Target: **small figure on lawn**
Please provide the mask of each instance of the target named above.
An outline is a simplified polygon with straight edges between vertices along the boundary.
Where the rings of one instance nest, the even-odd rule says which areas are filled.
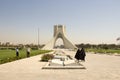
[[[27,57],[30,57],[30,47],[28,47],[27,50]]]
[[[19,50],[17,46],[16,51],[16,57],[19,57]]]

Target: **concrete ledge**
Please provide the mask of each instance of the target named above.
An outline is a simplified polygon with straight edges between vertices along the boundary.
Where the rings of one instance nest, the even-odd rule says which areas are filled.
[[[87,69],[85,67],[81,66],[56,66],[58,67],[54,66],[49,66],[47,67],[42,67],[42,69]]]
[[[85,67],[81,65],[79,66],[49,66],[49,63],[47,63],[46,66],[42,67],[42,69],[87,69]]]

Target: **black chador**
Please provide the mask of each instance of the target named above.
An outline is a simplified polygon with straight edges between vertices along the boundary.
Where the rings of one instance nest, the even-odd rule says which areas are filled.
[[[85,61],[85,55],[86,57],[85,50],[83,48],[80,50],[78,49],[76,53],[75,57],[77,60],[81,60]]]

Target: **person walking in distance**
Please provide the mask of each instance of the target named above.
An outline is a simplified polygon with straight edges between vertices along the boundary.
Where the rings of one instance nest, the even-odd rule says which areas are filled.
[[[28,47],[27,50],[27,57],[30,57],[30,47]]]
[[[16,51],[16,57],[19,57],[19,50],[17,46]]]

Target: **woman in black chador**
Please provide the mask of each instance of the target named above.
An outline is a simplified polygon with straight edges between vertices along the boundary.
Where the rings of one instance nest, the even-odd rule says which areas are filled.
[[[85,56],[86,56],[84,48],[83,47],[80,51],[79,48],[76,53],[75,57],[78,61],[81,60],[85,61]]]
[[[85,58],[86,54],[84,48],[81,49],[82,59],[81,60],[85,61]]]

